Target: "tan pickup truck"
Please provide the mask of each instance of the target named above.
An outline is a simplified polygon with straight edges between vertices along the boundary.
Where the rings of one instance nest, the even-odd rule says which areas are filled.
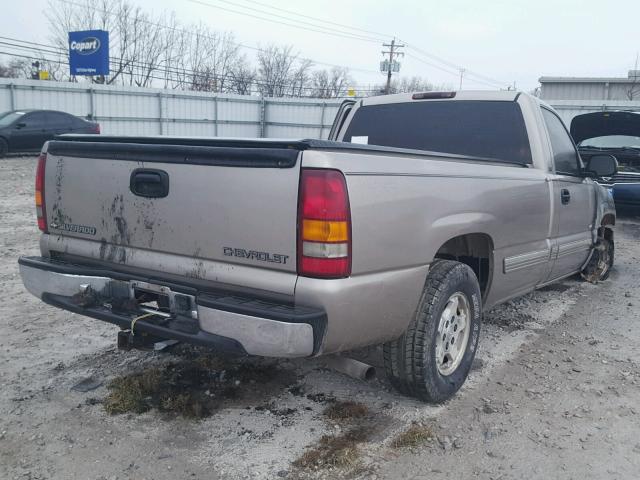
[[[385,96],[345,102],[337,115],[329,141],[150,137],[64,136],[45,145],[37,168],[36,193],[41,255],[18,260],[25,288],[48,304],[118,325],[127,337],[174,339],[241,354],[280,357],[310,357],[382,343],[388,377],[403,392],[435,403],[451,397],[465,381],[477,348],[483,310],[580,271],[592,281],[606,278],[613,264],[615,211],[610,193],[591,179],[615,173],[615,158],[596,154],[585,167],[565,126],[553,110],[528,94],[508,92],[433,92]]]

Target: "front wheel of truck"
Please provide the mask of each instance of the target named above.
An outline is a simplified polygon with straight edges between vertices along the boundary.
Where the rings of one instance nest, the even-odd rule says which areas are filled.
[[[436,260],[431,265],[416,313],[406,332],[399,338],[384,345],[384,359],[385,369],[390,381],[400,392],[428,402],[439,403],[451,398],[459,389],[467,378],[477,349],[481,322],[482,306],[479,283],[473,270],[467,265],[452,260]]]

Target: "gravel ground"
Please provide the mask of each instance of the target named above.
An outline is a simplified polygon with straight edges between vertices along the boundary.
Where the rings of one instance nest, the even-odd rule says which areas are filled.
[[[470,478],[637,478],[640,467],[640,309],[640,220],[629,217],[620,220],[617,230],[617,263],[609,281],[594,285],[571,279],[486,312],[478,357],[468,381],[455,398],[443,406],[428,406],[396,394],[381,376],[367,383],[353,380],[327,369],[321,361],[253,361],[250,366],[261,375],[241,375],[235,359],[219,360],[220,382],[233,386],[233,395],[221,396],[211,417],[195,420],[152,410],[142,413],[106,414],[104,402],[112,379],[144,369],[183,362],[199,353],[191,348],[177,348],[170,352],[120,352],[115,347],[116,327],[49,307],[28,294],[21,285],[17,265],[18,255],[38,253],[33,203],[34,157],[0,159],[0,288],[3,292],[0,315],[0,478],[6,479],[325,478]],[[294,461],[326,438],[350,438],[354,424],[366,433],[354,443],[349,466],[309,467]],[[333,399],[354,401],[366,406],[366,418],[343,421],[322,414]],[[413,425],[431,433],[407,447],[398,448],[397,435]],[[85,393],[70,388],[89,377],[98,387]],[[379,366],[380,350],[375,348],[357,353]]]

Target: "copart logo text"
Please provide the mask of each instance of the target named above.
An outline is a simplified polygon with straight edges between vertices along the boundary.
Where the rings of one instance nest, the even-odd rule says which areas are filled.
[[[99,39],[95,37],[87,37],[79,41],[72,41],[70,44],[70,49],[82,55],[89,55],[94,53],[99,50],[101,44]]]

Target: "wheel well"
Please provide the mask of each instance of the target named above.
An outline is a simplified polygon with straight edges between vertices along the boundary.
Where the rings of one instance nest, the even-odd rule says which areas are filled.
[[[615,217],[613,214],[609,213],[604,215],[601,222],[601,225],[615,225]]]
[[[465,264],[472,268],[478,279],[483,299],[485,299],[489,290],[492,276],[493,266],[493,242],[489,235],[481,233],[473,233],[459,236],[451,239],[444,243],[436,253],[435,258],[455,260]]]
[[[605,226],[603,226],[599,228],[598,233],[598,237],[600,238],[604,238],[610,241],[613,241],[614,233],[612,229]]]

